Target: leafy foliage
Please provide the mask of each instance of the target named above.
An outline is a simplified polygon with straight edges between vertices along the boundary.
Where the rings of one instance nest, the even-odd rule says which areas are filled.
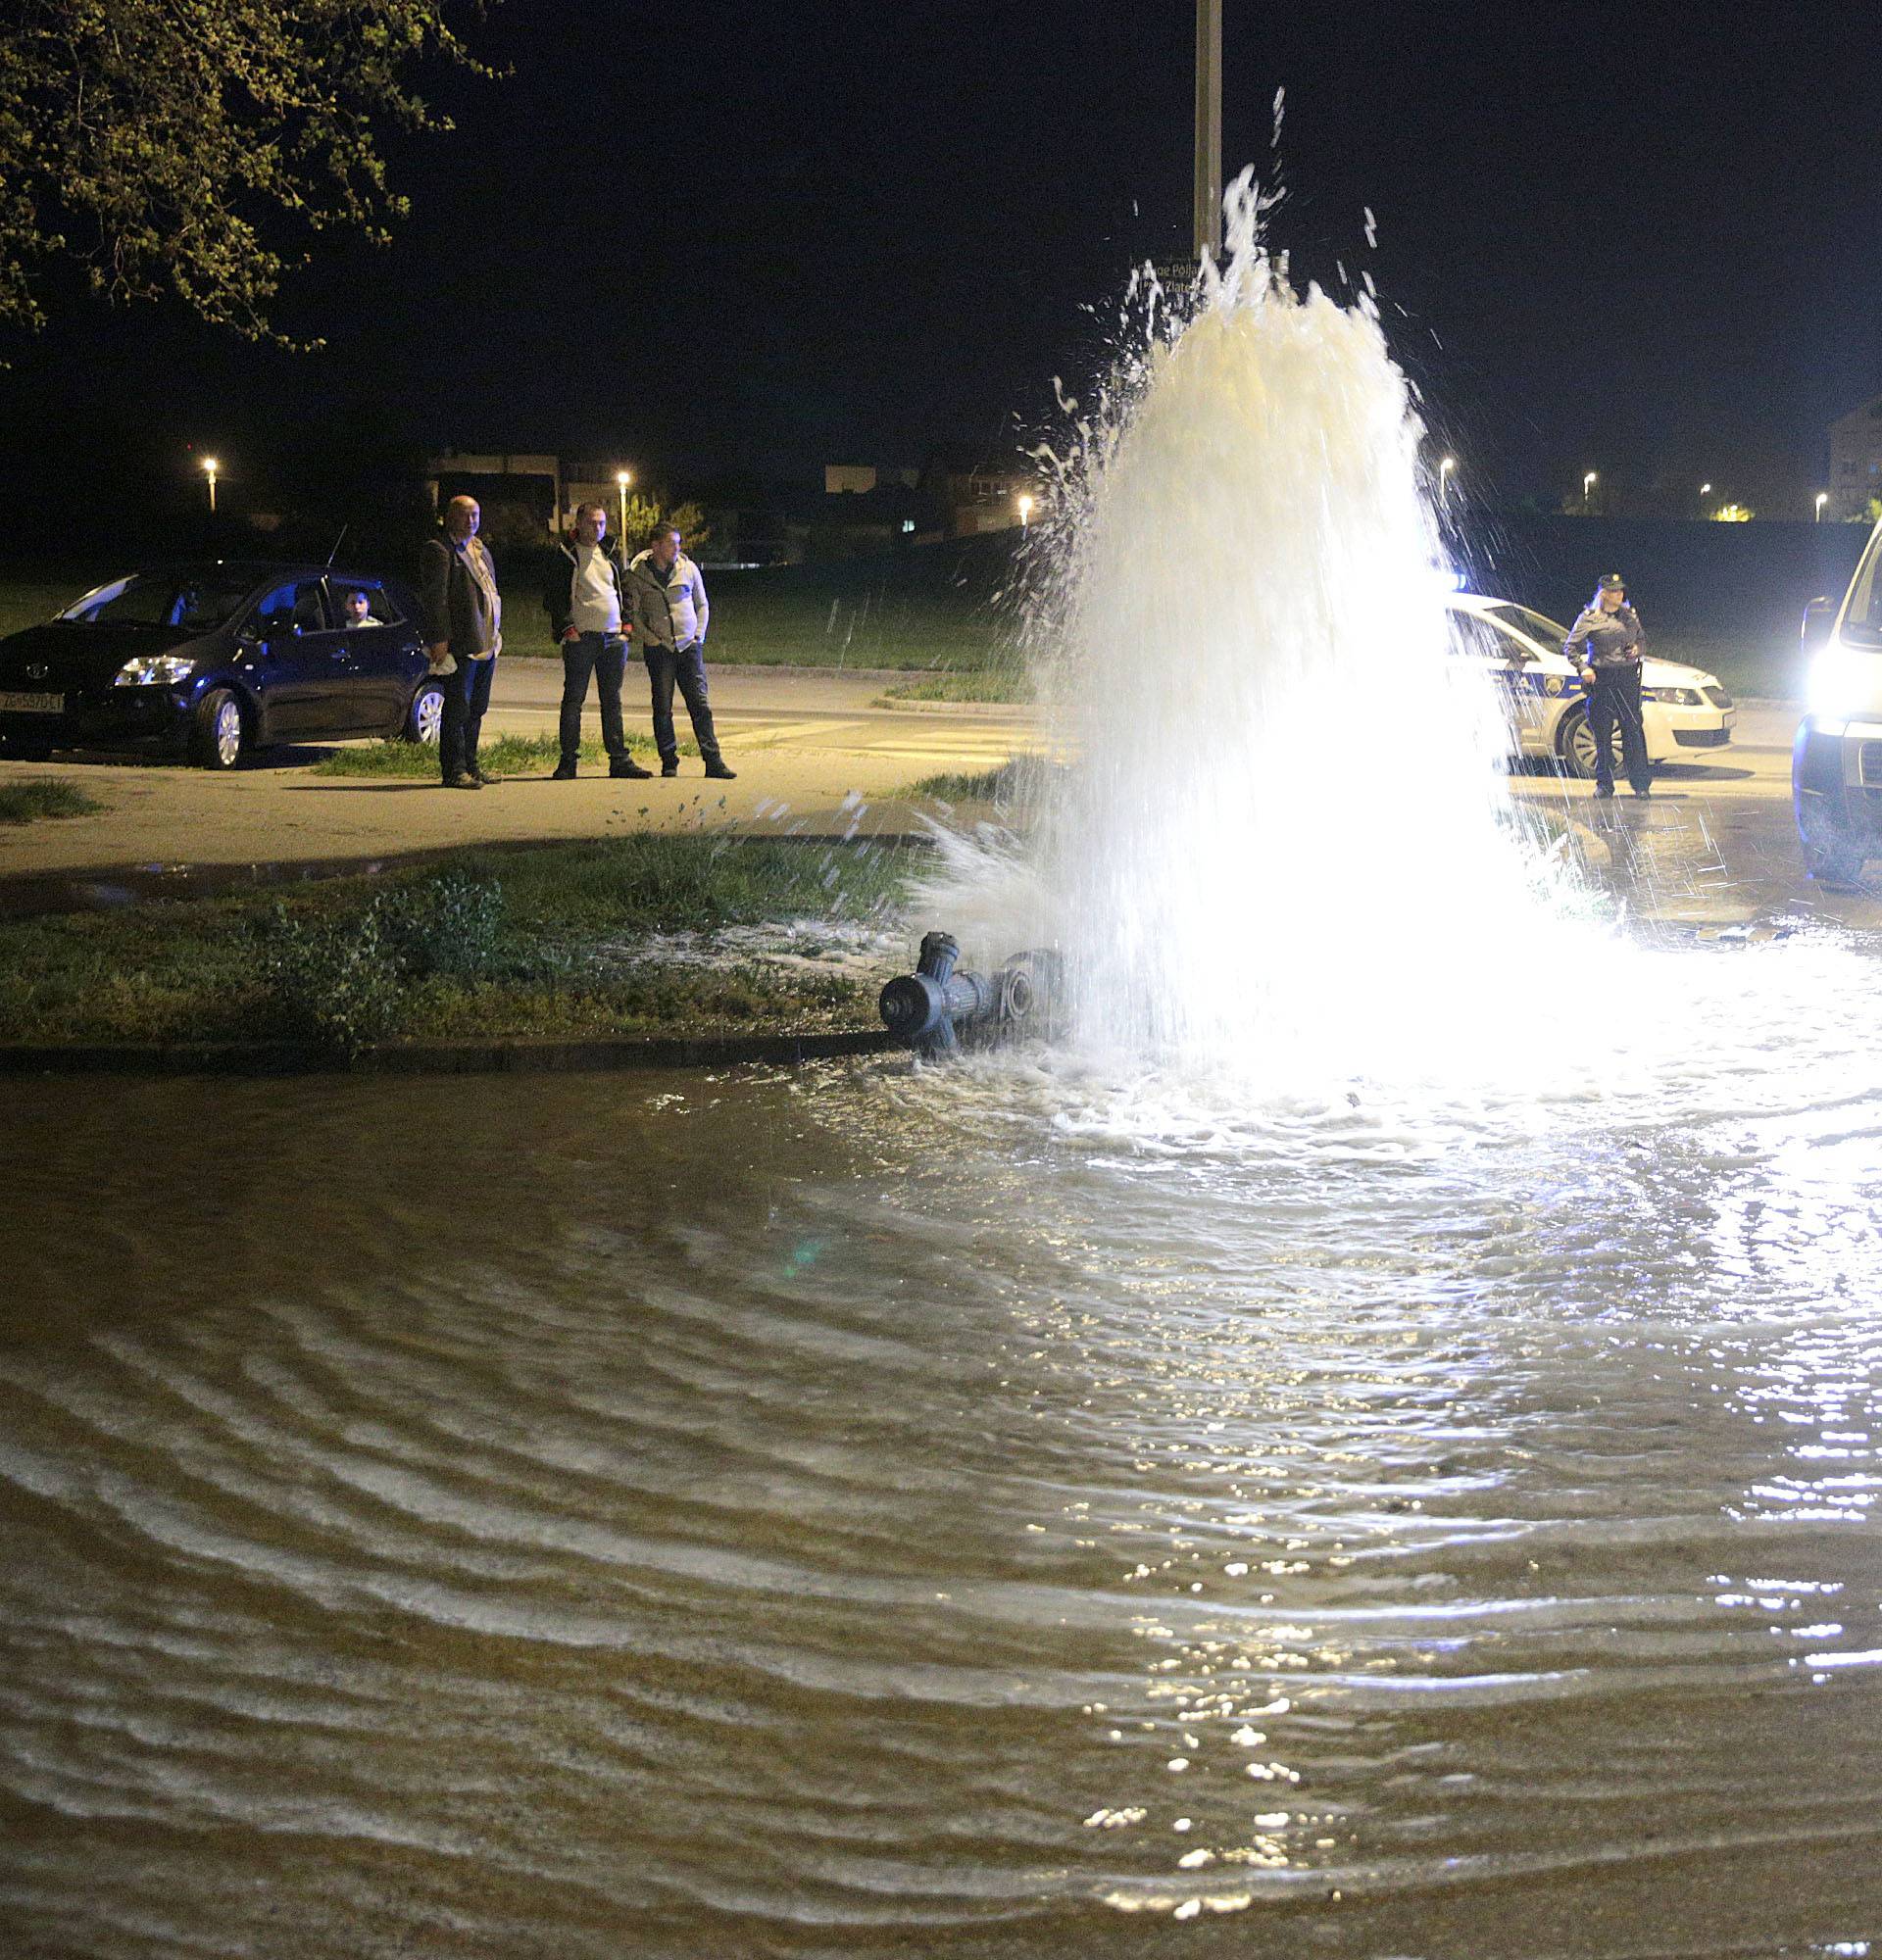
[[[382,244],[409,204],[388,185],[378,129],[442,130],[452,125],[414,90],[412,71],[428,59],[488,74],[444,18],[459,0],[17,0],[0,12],[0,322],[32,330],[44,324],[43,274],[54,262],[78,261],[95,292],[121,302],[172,295],[204,319],[254,340],[293,345],[271,324],[270,312],[286,271],[303,261],[314,233],[346,228]],[[486,0],[462,0],[479,14]]]
[[[646,548],[657,525],[673,527],[680,531],[683,549],[691,552],[709,541],[712,534],[700,506],[690,502],[669,507],[635,492],[626,500],[624,541],[629,558]],[[611,505],[609,511],[611,527],[618,521],[618,507]]]
[[[277,903],[269,917],[263,945],[263,972],[284,1029],[353,1056],[398,1025],[412,983],[433,977],[474,980],[493,962],[503,914],[503,893],[495,883],[449,871],[438,879],[372,896],[357,912],[299,916]]]

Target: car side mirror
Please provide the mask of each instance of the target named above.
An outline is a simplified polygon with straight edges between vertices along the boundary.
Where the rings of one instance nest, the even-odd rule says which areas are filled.
[[[1837,612],[1837,601],[1825,596],[1810,599],[1805,610],[1802,626],[1802,649],[1807,656],[1821,652],[1830,643]]]

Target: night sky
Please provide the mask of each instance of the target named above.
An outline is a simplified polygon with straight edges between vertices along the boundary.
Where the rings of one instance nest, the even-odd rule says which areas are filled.
[[[329,336],[327,352],[300,358],[245,347],[152,311],[70,316],[0,376],[0,422],[14,448],[221,448],[361,438],[614,457],[679,487],[734,472],[815,479],[826,461],[918,462],[935,441],[1001,447],[1048,416],[1054,373],[1082,384],[1099,355],[1130,264],[1187,246],[1194,16],[1190,2],[702,4],[662,11],[608,1],[508,0],[476,41],[517,73],[503,82],[443,81],[458,132],[394,148],[396,174],[416,210],[389,252],[331,247],[280,310],[281,323]],[[1873,11],[1854,6],[1650,9],[1517,5],[1477,15],[1427,6],[1282,7],[1225,0],[1224,163],[1270,170],[1271,101],[1287,89],[1279,167],[1290,195],[1274,228],[1300,278],[1372,271],[1398,357],[1423,389],[1434,430],[1480,485],[1560,496],[1591,466],[1612,481],[1715,480],[1722,495],[1805,494],[1821,472],[1826,421],[1882,389],[1882,145]]]

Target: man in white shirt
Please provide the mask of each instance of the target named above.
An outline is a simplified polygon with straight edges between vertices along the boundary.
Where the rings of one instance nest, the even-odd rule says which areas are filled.
[[[678,758],[671,704],[675,683],[683,695],[707,777],[731,781],[735,776],[719,751],[708,697],[703,652],[711,611],[699,567],[682,552],[680,532],[668,525],[655,530],[649,548],[632,559],[624,582],[630,605],[629,617],[650,678],[654,732],[665,777],[678,773]]]
[[[621,694],[629,631],[619,561],[606,546],[607,511],[601,503],[586,503],[577,508],[572,538],[563,543],[549,574],[543,598],[564,660],[565,681],[560,713],[560,760],[553,780],[572,780],[577,774],[581,716],[592,675],[598,688],[603,741],[610,758],[610,775],[617,778],[646,778],[652,773],[630,760],[623,732]]]

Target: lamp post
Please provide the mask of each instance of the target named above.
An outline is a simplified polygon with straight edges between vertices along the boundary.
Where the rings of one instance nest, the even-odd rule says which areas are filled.
[[[1221,140],[1221,73],[1222,0],[1197,0],[1193,244],[1199,267],[1206,254],[1213,256],[1218,249],[1222,192]]]
[[[219,466],[217,460],[213,458],[204,458],[201,466],[206,473],[208,489],[209,510],[213,515],[217,509],[217,485]]]
[[[631,471],[622,469],[616,472],[619,497],[619,532],[622,548],[625,548],[627,526],[626,512],[627,492],[632,480]]]
[[[1820,491],[1815,495],[1813,522],[1820,522],[1823,512],[1828,500],[1828,493]]]
[[[1034,503],[1033,497],[1028,494],[1021,494],[1016,500],[1021,529],[1028,528],[1030,513]]]
[[[1442,509],[1448,505],[1448,487],[1450,478],[1457,466],[1455,457],[1447,456],[1440,461],[1440,503]]]
[[[1583,490],[1584,515],[1591,514],[1591,496],[1592,488],[1598,480],[1598,473],[1592,470],[1585,473],[1582,480]]]

